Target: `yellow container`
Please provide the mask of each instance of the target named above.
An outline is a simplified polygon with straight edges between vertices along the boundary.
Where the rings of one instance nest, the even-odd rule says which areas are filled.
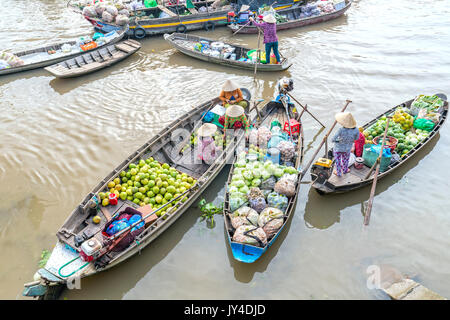
[[[276,58],[274,54],[271,54],[270,59],[270,64],[276,64],[277,62]]]
[[[324,158],[320,158],[313,164],[327,168],[330,168],[332,164],[332,160]]]

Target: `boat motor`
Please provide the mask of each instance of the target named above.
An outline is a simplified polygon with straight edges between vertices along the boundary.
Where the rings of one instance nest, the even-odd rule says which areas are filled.
[[[100,256],[102,247],[102,243],[97,239],[94,237],[82,243],[81,247],[80,256],[83,261],[90,262],[96,259]]]
[[[317,183],[324,184],[330,177],[332,173],[333,166],[332,165],[332,160],[325,158],[319,158],[311,167],[311,177],[313,181]]]

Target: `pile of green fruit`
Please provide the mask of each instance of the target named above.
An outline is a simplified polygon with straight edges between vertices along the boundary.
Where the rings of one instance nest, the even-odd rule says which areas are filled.
[[[387,117],[383,116],[374,124],[365,130],[364,129],[363,133],[366,139],[366,143],[372,143],[372,141],[375,137],[384,135],[386,124]],[[393,137],[397,139],[405,139],[405,130],[403,129],[401,124],[390,120],[387,135]]]
[[[126,200],[131,201],[141,206],[149,204],[156,209],[167,203],[171,200],[177,197],[187,190],[193,187],[197,181],[185,173],[180,172],[166,163],[162,164],[150,157],[149,159],[141,160],[136,164],[130,164],[127,171],[123,171],[119,174],[120,178],[116,178],[108,183],[109,192],[100,192],[99,195],[103,206],[109,205],[109,193],[116,193],[117,197],[124,201]],[[159,216],[163,215],[179,201],[186,201],[188,197],[182,197],[181,199],[169,204],[162,210],[155,213]]]

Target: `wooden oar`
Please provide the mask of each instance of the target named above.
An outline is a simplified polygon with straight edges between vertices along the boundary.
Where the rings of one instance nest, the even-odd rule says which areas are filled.
[[[286,94],[290,97],[298,104],[304,109],[302,110],[308,112],[308,114],[309,114],[323,127],[325,127],[325,125],[324,125],[310,112],[297,100],[289,93]]]
[[[257,68],[257,66],[260,61],[260,38],[261,32],[259,28],[258,29],[258,41],[257,54],[256,59],[254,72],[254,76],[256,76]],[[267,57],[266,58],[267,60]]]
[[[301,181],[309,167],[310,167],[316,156],[325,142],[327,141],[329,135],[332,131],[337,123],[337,121],[335,120],[332,126],[325,136],[314,154],[311,159],[308,163],[302,170],[300,177],[300,181]],[[346,103],[341,112],[344,112],[347,107],[352,101],[350,100],[346,100]]]
[[[376,167],[373,179],[373,182],[369,199],[367,208],[364,219],[364,225],[368,225],[369,223],[371,211],[373,203],[373,198],[374,198],[377,181],[381,161],[383,152],[384,150],[385,142],[389,124],[390,117],[388,117],[386,122],[386,126],[380,151],[379,155],[376,161],[373,167],[372,165],[371,171],[374,166]]]

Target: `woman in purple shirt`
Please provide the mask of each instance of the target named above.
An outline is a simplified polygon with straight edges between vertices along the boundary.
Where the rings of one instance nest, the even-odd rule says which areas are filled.
[[[270,63],[270,55],[272,48],[278,64],[281,60],[278,50],[278,39],[276,33],[276,18],[272,15],[274,14],[270,14],[263,17],[263,23],[258,23],[251,17],[250,19],[254,25],[262,29],[263,30],[266,55],[266,63]]]

